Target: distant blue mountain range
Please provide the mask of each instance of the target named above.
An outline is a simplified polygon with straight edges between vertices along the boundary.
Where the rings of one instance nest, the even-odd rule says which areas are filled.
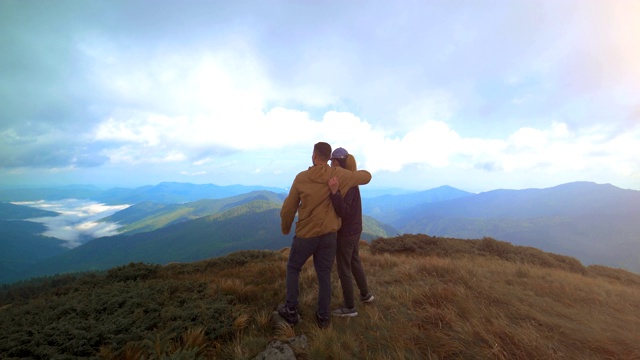
[[[273,187],[236,185],[222,186],[211,184],[197,184],[170,182],[164,182],[159,184],[132,188],[113,188],[105,190],[89,185],[78,185],[58,187],[41,188],[8,189],[0,190],[0,201],[7,202],[49,200],[57,200],[70,198],[95,200],[107,204],[135,204],[146,201],[158,203],[172,204],[190,202],[205,199],[219,199],[260,190],[264,190],[279,193],[286,193],[286,189]]]
[[[135,260],[155,262],[178,261],[194,261],[199,256],[220,256],[236,249],[262,248],[266,244],[272,248],[288,246],[291,239],[279,233],[279,208],[287,193],[285,189],[262,187],[202,185],[179,183],[163,183],[131,189],[117,188],[106,190],[85,186],[43,189],[0,190],[0,271],[0,282],[16,279],[6,274],[24,273],[30,267],[40,276],[54,270],[58,272],[102,269]],[[640,191],[619,189],[613,185],[585,182],[575,182],[544,189],[496,190],[476,194],[445,186],[421,192],[386,194],[362,199],[365,218],[364,240],[408,233],[466,239],[489,237],[519,245],[531,246],[546,251],[575,257],[586,264],[601,264],[640,272]],[[42,236],[42,225],[28,221],[30,217],[47,216],[47,212],[7,203],[11,201],[55,200],[64,198],[82,198],[112,204],[132,204],[129,208],[116,213],[105,221],[121,223],[121,235],[96,239],[71,250],[58,246],[63,242]]]
[[[544,189],[506,190],[497,190],[475,194],[467,193],[448,187],[439,188],[420,193],[368,199],[362,207],[365,213],[392,226],[403,233],[417,233],[456,238],[481,238],[486,236],[520,245],[532,246],[547,251],[575,257],[587,264],[602,264],[640,272],[640,191],[621,189],[608,184],[597,184],[590,182],[575,182]]]

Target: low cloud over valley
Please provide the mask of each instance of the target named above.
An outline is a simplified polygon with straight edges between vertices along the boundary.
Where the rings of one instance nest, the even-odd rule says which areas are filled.
[[[53,201],[20,202],[16,204],[52,211],[59,213],[60,215],[52,217],[45,217],[30,219],[32,221],[42,223],[48,228],[42,235],[57,238],[66,242],[64,246],[70,248],[74,248],[88,241],[99,237],[116,235],[120,225],[116,223],[104,222],[100,222],[100,220],[130,206],[131,205],[107,205],[90,200],[74,199],[65,199]]]

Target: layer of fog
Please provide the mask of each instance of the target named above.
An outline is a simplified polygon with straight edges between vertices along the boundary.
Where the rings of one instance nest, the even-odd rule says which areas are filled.
[[[107,205],[93,201],[78,199],[62,199],[64,200],[49,201],[21,202],[16,204],[42,209],[59,213],[61,215],[50,217],[44,217],[29,219],[31,221],[42,223],[48,229],[41,235],[57,238],[66,242],[63,246],[70,248],[74,248],[95,238],[116,235],[121,225],[111,222],[100,222],[100,220],[113,214],[130,206],[131,205]]]

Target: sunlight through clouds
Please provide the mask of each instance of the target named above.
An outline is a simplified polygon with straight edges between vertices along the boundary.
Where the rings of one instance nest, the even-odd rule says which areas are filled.
[[[566,171],[581,171],[595,165],[626,176],[638,172],[638,165],[632,154],[628,156],[621,155],[620,151],[635,151],[628,148],[637,138],[637,133],[626,133],[617,137],[608,135],[606,129],[600,128],[572,133],[565,123],[552,122],[548,129],[521,128],[504,139],[463,138],[443,121],[427,121],[400,136],[376,129],[369,123],[348,112],[327,112],[320,121],[311,119],[308,113],[284,108],[275,108],[266,113],[256,112],[253,116],[229,118],[222,125],[205,116],[171,118],[154,115],[137,120],[118,123],[112,118],[97,128],[96,140],[123,142],[123,146],[108,153],[112,162],[135,163],[143,159],[147,162],[174,162],[191,161],[194,166],[204,166],[215,161],[212,157],[198,158],[197,154],[209,147],[220,147],[235,151],[272,150],[293,148],[306,152],[317,139],[323,139],[337,146],[348,146],[350,151],[358,156],[360,164],[372,172],[383,171],[399,172],[409,164],[424,164],[438,168],[449,166],[462,169],[483,168],[506,172],[535,170],[550,174]],[[184,175],[207,174],[204,170],[189,172],[183,170]]]
[[[440,4],[391,2],[381,7],[342,2],[269,6],[256,2],[221,4],[217,2],[187,3],[177,15],[168,4],[140,7],[134,2],[76,2],[73,8],[55,7],[55,18],[42,11],[44,5],[16,2],[10,7],[0,1],[0,39],[8,45],[0,60],[2,72],[0,119],[0,181],[13,185],[32,184],[54,178],[58,183],[77,182],[151,184],[166,181],[198,181],[223,185],[239,183],[286,186],[297,172],[309,166],[311,146],[321,140],[346,148],[358,158],[358,166],[374,172],[372,185],[428,189],[445,184],[475,191],[514,186],[554,186],[559,181],[593,181],[638,188],[640,168],[640,47],[640,4],[626,0],[549,2],[523,1],[495,5],[470,2]],[[132,18],[154,18],[154,25]]]

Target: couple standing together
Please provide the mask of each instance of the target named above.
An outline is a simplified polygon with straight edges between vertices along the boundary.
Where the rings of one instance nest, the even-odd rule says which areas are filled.
[[[323,328],[329,326],[331,313],[337,316],[357,316],[352,275],[360,291],[359,299],[364,302],[373,302],[373,295],[369,292],[365,274],[360,260],[358,246],[362,229],[361,199],[358,185],[366,185],[371,179],[371,174],[364,170],[357,171],[354,157],[341,147],[333,151],[328,143],[320,142],[315,144],[312,156],[313,166],[297,175],[283,204],[281,211],[281,223],[282,233],[288,235],[297,212],[298,214],[295,233],[288,258],[286,281],[286,303],[278,307],[278,313],[289,323],[296,324],[299,318],[297,311],[299,288],[299,274],[306,261],[312,256],[319,286],[318,305],[316,320],[319,327]],[[336,257],[339,278],[341,283],[344,301],[343,307],[330,312],[331,294],[331,271]],[[331,159],[331,167],[326,163]]]

